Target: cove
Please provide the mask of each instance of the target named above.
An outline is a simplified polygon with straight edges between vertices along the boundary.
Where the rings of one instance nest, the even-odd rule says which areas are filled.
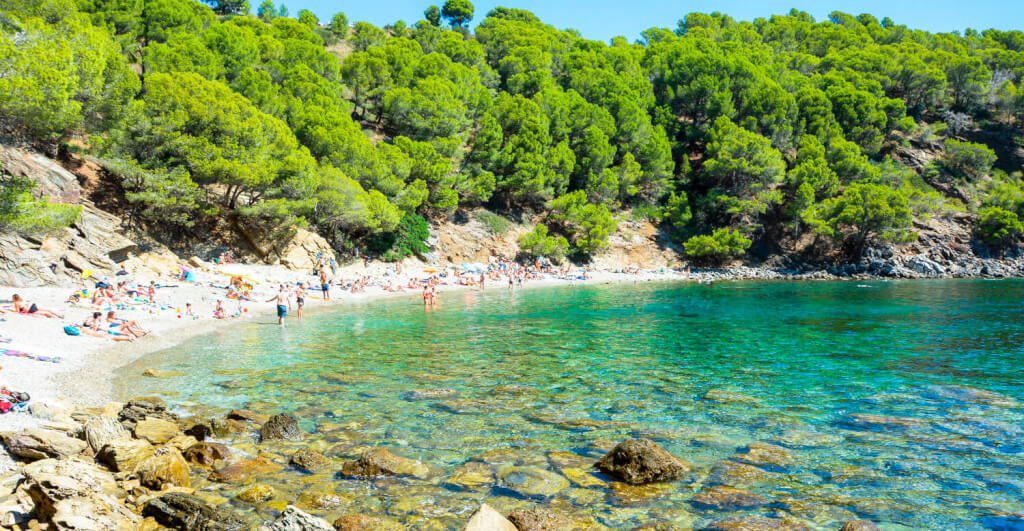
[[[257,479],[278,489],[275,502],[254,507],[233,497],[244,485],[197,483],[260,520],[311,491],[334,495],[338,503],[306,503],[311,512],[329,519],[349,513],[380,515],[413,527],[457,528],[483,500],[501,509],[542,504],[615,529],[660,522],[700,526],[729,517],[760,515],[794,518],[814,527],[833,527],[849,519],[866,518],[893,528],[977,529],[1009,522],[1024,511],[1024,290],[1023,281],[954,280],[862,283],[724,282],[711,285],[659,283],[445,293],[440,307],[427,311],[414,299],[378,300],[292,320],[281,330],[267,318],[210,334],[144,358],[119,370],[115,382],[122,399],[152,393],[199,415],[243,407],[261,413],[292,412],[309,435],[303,442],[262,449],[246,434],[228,440],[241,456],[266,451],[287,455],[306,445],[342,462],[366,447],[380,446],[430,466],[430,478],[365,481],[337,478],[335,470],[311,475],[287,469]],[[686,480],[656,487],[630,488],[595,474],[577,475],[618,442],[629,437],[648,437],[695,466]],[[750,490],[758,502],[740,507],[694,501],[713,484]],[[140,377],[147,367],[186,374],[169,380]],[[510,468],[539,472],[525,489]],[[481,481],[464,482],[467,470],[481,473]]]

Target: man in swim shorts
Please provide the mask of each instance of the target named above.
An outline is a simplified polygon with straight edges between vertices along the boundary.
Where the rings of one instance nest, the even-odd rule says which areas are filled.
[[[283,286],[281,286],[277,295],[276,295],[265,302],[276,302],[279,325],[284,325],[284,320],[290,307],[290,298]]]

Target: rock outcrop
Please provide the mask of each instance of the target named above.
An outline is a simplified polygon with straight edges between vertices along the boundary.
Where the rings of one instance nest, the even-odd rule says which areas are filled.
[[[669,453],[656,443],[648,439],[630,439],[621,443],[595,464],[596,469],[632,485],[675,480],[681,477],[691,469],[690,465]]]

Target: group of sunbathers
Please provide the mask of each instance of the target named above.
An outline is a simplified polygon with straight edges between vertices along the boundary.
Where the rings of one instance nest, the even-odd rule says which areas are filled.
[[[84,334],[101,338],[107,338],[116,341],[133,341],[150,333],[135,321],[117,318],[114,311],[107,312],[105,319],[103,312],[95,311],[89,317],[85,319],[79,331]]]

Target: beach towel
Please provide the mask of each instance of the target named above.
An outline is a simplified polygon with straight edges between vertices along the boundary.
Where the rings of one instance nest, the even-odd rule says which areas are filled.
[[[0,353],[6,356],[17,357],[39,361],[57,363],[61,362],[61,358],[57,356],[48,356],[36,355],[21,351],[10,349],[0,349]]]

